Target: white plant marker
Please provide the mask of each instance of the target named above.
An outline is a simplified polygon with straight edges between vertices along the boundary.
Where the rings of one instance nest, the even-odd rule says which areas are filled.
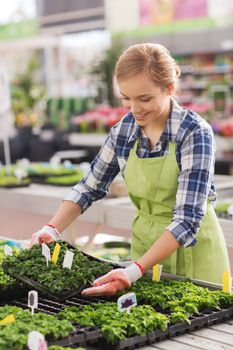
[[[28,338],[27,345],[30,350],[47,350],[47,343],[45,339],[44,335],[37,331],[30,331],[32,332],[28,333]]]
[[[38,308],[38,292],[34,290],[30,291],[29,290],[28,297],[28,307],[32,308],[31,309],[32,315],[34,315],[34,309],[37,308]]]
[[[11,247],[7,245],[4,245],[4,251],[5,255],[7,255],[12,256],[13,255],[13,251]]]
[[[74,253],[71,251],[67,250],[65,254],[65,256],[63,262],[63,268],[67,268],[71,269],[73,261]]]
[[[46,263],[48,267],[48,261],[51,261],[51,255],[49,247],[44,243],[42,243],[42,255],[45,256],[46,260]]]
[[[137,305],[137,301],[135,293],[127,293],[118,298],[117,302],[118,306],[118,310],[121,312],[126,311],[128,313],[130,313],[131,308],[136,306]]]

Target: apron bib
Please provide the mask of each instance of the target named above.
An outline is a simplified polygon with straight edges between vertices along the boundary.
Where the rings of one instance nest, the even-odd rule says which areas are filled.
[[[168,155],[162,157],[148,158],[139,158],[136,153],[137,145],[137,140],[131,150],[125,167],[124,176],[128,189],[129,195],[137,210],[132,226],[131,255],[132,259],[136,260],[144,254],[163,233],[172,220],[176,199],[179,169],[176,159],[176,142],[169,143],[169,150]],[[201,223],[200,228],[196,236],[198,241],[194,247],[180,248],[164,260],[160,262],[163,266],[163,271],[167,273],[203,280],[216,283],[222,283],[222,275],[224,271],[230,271],[228,256],[224,237],[213,207],[212,203],[208,203],[206,213]]]

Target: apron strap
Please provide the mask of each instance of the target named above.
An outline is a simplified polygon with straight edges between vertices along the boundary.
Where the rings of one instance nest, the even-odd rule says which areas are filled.
[[[186,277],[191,278],[193,278],[193,252],[192,247],[186,247],[188,248],[183,248],[184,253],[185,269],[185,273]]]
[[[135,139],[137,140],[135,141],[133,146],[133,150],[136,152],[138,145],[139,139]]]
[[[168,148],[169,146],[168,151],[169,155],[176,155],[176,143],[174,140],[173,142],[169,142],[169,145]]]

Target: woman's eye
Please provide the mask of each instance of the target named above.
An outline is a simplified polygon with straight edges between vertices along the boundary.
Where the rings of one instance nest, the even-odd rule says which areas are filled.
[[[141,102],[148,102],[152,99],[148,98],[146,99],[141,99]]]

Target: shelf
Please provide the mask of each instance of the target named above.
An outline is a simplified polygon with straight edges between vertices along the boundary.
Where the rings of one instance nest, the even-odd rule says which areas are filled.
[[[192,84],[188,84],[184,82],[185,83],[181,83],[181,89],[191,89],[189,90],[198,89],[206,89],[208,85],[208,83],[206,82],[199,82],[199,83],[197,82]]]
[[[181,72],[181,74],[186,74],[199,75],[218,74],[228,74],[232,72],[233,72],[233,70],[231,67],[227,66],[216,66],[210,67],[198,68],[198,69],[191,66],[186,66],[188,67],[182,66],[180,66]]]

